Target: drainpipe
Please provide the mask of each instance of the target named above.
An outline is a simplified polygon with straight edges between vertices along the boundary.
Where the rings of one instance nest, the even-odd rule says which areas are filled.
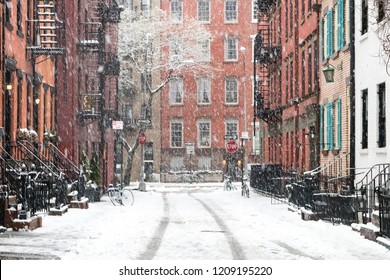
[[[350,183],[350,187],[354,190],[355,168],[355,25],[354,8],[355,0],[350,0],[349,10],[350,18],[350,179],[349,177]]]

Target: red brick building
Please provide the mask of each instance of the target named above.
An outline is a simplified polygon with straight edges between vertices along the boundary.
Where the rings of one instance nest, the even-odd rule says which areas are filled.
[[[319,165],[318,139],[319,135],[318,121],[318,99],[319,93],[318,72],[319,17],[320,7],[318,2],[314,3],[305,1],[259,1],[259,34],[256,42],[257,54],[258,92],[255,111],[257,116],[262,120],[263,125],[261,145],[263,150],[262,161],[266,164],[277,164],[284,170],[290,170],[299,173],[313,169]]]
[[[212,35],[208,42],[204,42],[205,50],[205,59],[209,61],[210,68],[217,69],[212,75],[204,76],[185,75],[177,82],[181,85],[172,83],[163,93],[161,99],[161,174],[171,171],[206,170],[224,171],[239,180],[243,160],[247,163],[254,162],[258,148],[256,139],[254,135],[252,82],[253,64],[253,39],[257,32],[257,17],[255,1],[241,1],[237,0],[221,1],[196,1],[190,0],[174,1],[162,1],[161,7],[175,19],[196,18],[207,26]],[[236,153],[227,153],[225,146],[227,141],[225,135],[235,140],[239,147],[242,141],[245,145],[245,157],[241,146]],[[182,98],[172,99],[172,93],[178,94]],[[252,139],[240,141],[241,137],[247,135]]]
[[[76,3],[72,1],[65,1],[64,5],[66,17],[66,55],[63,60],[58,63],[59,88],[58,101],[58,121],[59,149],[75,164],[79,167],[84,153],[91,161],[94,152],[98,155],[100,166],[100,180],[99,185],[105,187],[114,182],[114,149],[115,145],[114,132],[112,128],[112,121],[118,119],[117,112],[117,78],[119,74],[119,63],[116,56],[117,30],[116,26],[119,20],[120,12],[116,1],[88,0],[83,0]]]

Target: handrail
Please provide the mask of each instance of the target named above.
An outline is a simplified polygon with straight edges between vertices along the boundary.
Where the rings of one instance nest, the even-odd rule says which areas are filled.
[[[390,169],[390,163],[382,163],[380,164],[376,164],[369,169],[364,177],[358,182],[355,185],[357,190],[359,185],[363,186],[364,185],[370,185],[373,180],[374,180],[383,172],[388,168]],[[378,169],[378,171],[375,176],[373,174],[375,169]]]
[[[58,174],[51,168],[46,164],[30,150],[27,146],[22,143],[20,142],[22,141],[17,141],[18,145],[21,146],[32,155],[35,159],[39,161],[39,163],[49,170],[49,171],[58,176],[60,175],[57,175],[61,173],[61,172],[57,167],[53,165],[53,167],[57,169]],[[38,153],[40,152],[38,151],[37,151]]]
[[[52,143],[48,143],[50,144],[50,148],[54,148],[55,152],[58,154],[70,164],[71,164],[74,169],[78,172],[76,173],[80,173],[80,169],[69,159],[59,150],[57,146],[56,146]]]

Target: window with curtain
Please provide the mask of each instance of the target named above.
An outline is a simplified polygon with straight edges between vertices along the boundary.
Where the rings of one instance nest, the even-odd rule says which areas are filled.
[[[211,82],[210,78],[206,77],[201,77],[197,78],[197,94],[198,104],[208,104],[210,103],[211,91]]]
[[[199,120],[198,123],[198,143],[199,147],[210,147],[211,127],[211,125],[210,120]]]
[[[169,83],[169,90],[170,104],[182,104],[183,102],[183,82],[182,78],[177,77],[172,79],[171,79]]]

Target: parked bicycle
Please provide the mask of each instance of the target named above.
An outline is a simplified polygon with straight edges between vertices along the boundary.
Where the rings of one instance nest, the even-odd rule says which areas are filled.
[[[124,206],[130,205],[131,207],[134,203],[134,196],[130,188],[131,187],[122,187],[121,185],[117,187],[115,187],[111,184],[110,183],[108,190],[107,190],[110,200],[113,204],[115,206],[121,205]]]
[[[233,190],[237,190],[237,189],[232,182],[231,176],[225,176],[224,185],[224,190],[229,191],[235,189]]]
[[[244,198],[246,196],[248,199],[250,195],[249,192],[249,187],[247,183],[247,178],[244,176],[241,188],[241,194]]]

